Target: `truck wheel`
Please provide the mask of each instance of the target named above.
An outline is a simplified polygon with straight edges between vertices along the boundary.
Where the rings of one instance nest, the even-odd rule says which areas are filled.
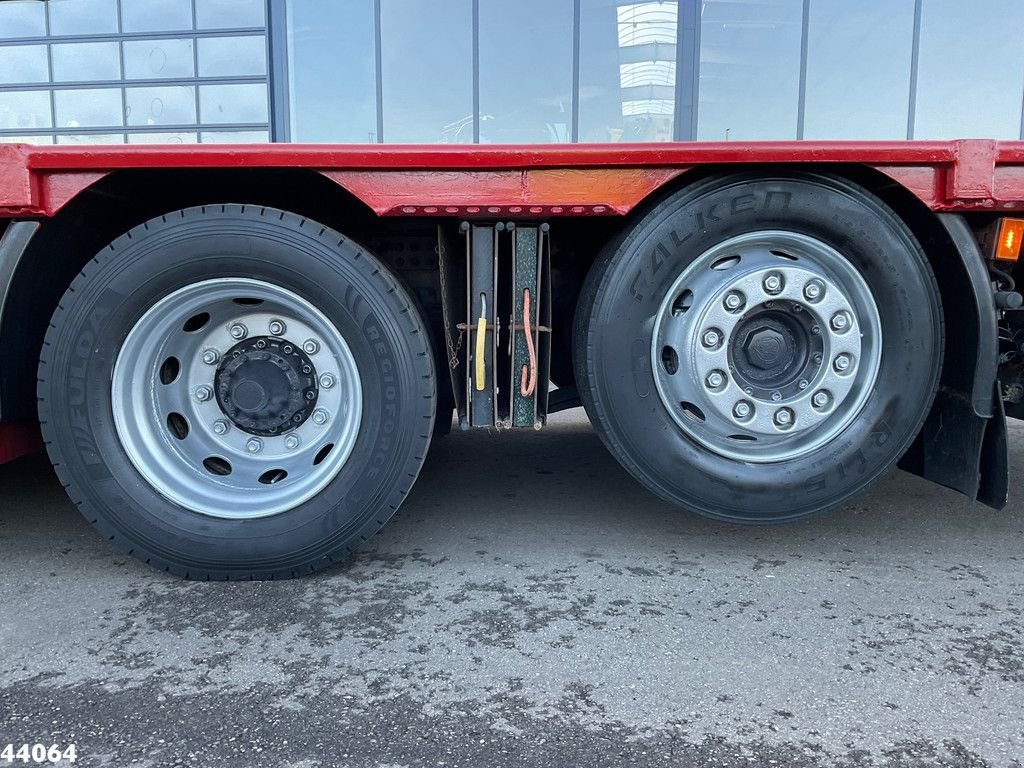
[[[70,286],[54,316],[42,353],[38,385],[40,418],[51,459],[70,496],[94,526],[117,545],[156,567],[195,579],[287,578],[314,571],[344,557],[382,526],[403,500],[420,469],[431,435],[435,403],[433,365],[424,324],[405,291],[375,257],[345,237],[310,220],[269,208],[221,205],[187,209],[149,221],[116,240],[87,265]]]
[[[904,224],[877,199],[842,179],[807,174],[775,178],[735,175],[702,182],[656,205],[623,237],[609,245],[589,275],[577,314],[575,356],[581,393],[590,418],[614,455],[641,483],[665,499],[709,517],[732,522],[759,523],[792,521],[824,511],[865,490],[897,461],[918,433],[935,394],[942,353],[942,315],[934,276],[922,250]]]

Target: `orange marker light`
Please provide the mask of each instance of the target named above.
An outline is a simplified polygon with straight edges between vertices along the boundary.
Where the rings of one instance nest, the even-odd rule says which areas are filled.
[[[1003,218],[1000,222],[995,248],[994,259],[1002,261],[1017,261],[1021,252],[1021,247],[1024,242],[1024,219]]]

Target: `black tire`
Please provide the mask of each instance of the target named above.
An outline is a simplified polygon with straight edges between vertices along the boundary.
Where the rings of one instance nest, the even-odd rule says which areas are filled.
[[[586,281],[576,318],[574,356],[581,396],[589,416],[609,450],[638,481],[667,501],[713,519],[740,523],[773,523],[799,520],[833,508],[867,489],[896,463],[918,434],[936,393],[942,356],[943,324],[937,285],[926,256],[904,223],[878,199],[847,181],[825,175],[797,174],[771,177],[738,174],[704,180],[656,204],[601,253]],[[715,245],[739,234],[768,229],[793,231],[819,239],[840,252],[865,279],[878,306],[882,338],[877,384],[857,417],[831,441],[807,455],[773,463],[742,462],[716,454],[688,437],[668,414],[656,390],[651,359],[652,322],[667,292],[686,266]]]
[[[420,470],[432,432],[436,396],[433,360],[425,326],[410,297],[375,257],[347,238],[308,219],[274,209],[239,205],[218,205],[186,209],[154,219],[119,237],[86,265],[69,288],[54,315],[41,356],[38,386],[40,420],[49,455],[70,497],[100,533],[122,549],[157,568],[191,579],[268,579],[300,576],[344,559],[387,521],[404,499]],[[121,443],[112,418],[111,373],[122,342],[139,317],[158,300],[179,288],[203,280],[228,277],[256,278],[285,287],[319,309],[342,332],[357,363],[362,386],[362,418],[353,452],[324,490],[296,507],[272,516],[249,519],[216,518],[185,509],[161,496],[135,469]]]

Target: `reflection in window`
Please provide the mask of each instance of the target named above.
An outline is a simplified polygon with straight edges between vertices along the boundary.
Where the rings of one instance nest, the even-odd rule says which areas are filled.
[[[99,144],[108,145],[124,143],[124,134],[118,133],[95,133],[91,134],[72,134],[62,135],[57,137],[57,143],[63,145],[78,145]]]
[[[287,6],[289,95],[291,140],[299,142],[338,142],[371,143],[377,141],[374,28],[374,0],[353,0],[343,3],[323,3],[319,0],[289,0]]]
[[[197,134],[194,132],[139,132],[137,133],[129,133],[128,138],[128,143],[133,144],[193,144],[197,143]]]
[[[505,0],[480,0],[480,140],[484,143],[540,143],[568,141],[572,107],[572,46],[566,43],[572,40],[573,0],[518,0],[512,4]]]
[[[123,31],[128,33],[161,31],[190,30],[193,26],[191,0],[121,0]]]
[[[52,46],[53,72],[55,81],[64,82],[95,80],[120,80],[120,67],[118,43],[114,42],[58,44]]]
[[[702,140],[730,140],[791,139],[796,138],[799,85],[802,15],[802,0],[704,0],[700,36],[701,42],[698,123],[698,138]]]
[[[198,39],[199,77],[244,76],[261,76],[266,74],[266,39],[262,36],[242,37],[204,38]]]
[[[200,122],[204,124],[249,123],[263,123],[268,121],[268,100],[267,87],[262,84],[242,84],[240,85],[213,85],[200,87]]]
[[[212,29],[235,28],[262,27],[265,23],[265,0],[195,0],[196,8],[196,21],[198,29]],[[321,2],[325,6],[336,4]]]
[[[5,0],[0,3],[0,39],[11,39],[46,35],[46,29],[43,3],[33,0]]]
[[[989,0],[983,3],[965,3],[960,0],[927,0],[923,6],[921,29],[915,130],[913,138],[1018,138],[1021,130],[1021,96],[1024,79],[1024,47],[1015,31],[1024,26],[1024,5],[1018,0]]]
[[[49,91],[5,91],[0,88],[0,129],[27,130],[51,127],[51,112]]]
[[[582,0],[580,42],[579,137],[582,142],[629,141],[667,141],[673,138],[676,69],[677,3],[665,1],[626,3],[609,0]]]
[[[473,141],[472,44],[471,0],[450,0],[440,3],[429,0],[381,0],[382,67],[384,138],[389,142],[469,143]]]
[[[81,128],[115,126],[123,125],[123,115],[120,89],[80,89],[78,90],[58,90],[54,92],[56,116],[56,128]]]
[[[6,135],[0,135],[0,143],[15,143],[45,145],[52,145],[54,142],[54,137],[51,135]]]
[[[268,131],[216,131],[214,132],[205,132],[201,133],[200,138],[202,143],[266,143],[270,141]]]
[[[804,139],[900,139],[906,137],[914,18],[914,0],[859,0],[854,8],[847,0],[811,0],[808,27],[808,60],[805,109]]]
[[[189,40],[161,40],[125,41],[123,45],[125,73],[126,79],[184,78],[194,76],[194,65],[193,42]]]
[[[196,121],[195,86],[168,86],[157,87],[127,88],[125,94],[127,125],[134,126],[187,125]]]
[[[51,34],[60,35],[79,35],[113,33],[118,31],[118,21],[117,0],[48,0],[47,4],[49,9],[51,29]]]
[[[17,83],[24,84],[44,82],[48,82],[49,78],[46,46],[41,45],[0,46],[0,84],[12,84]]]

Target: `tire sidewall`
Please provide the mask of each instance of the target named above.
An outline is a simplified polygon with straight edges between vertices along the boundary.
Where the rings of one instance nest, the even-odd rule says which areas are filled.
[[[591,414],[629,470],[660,496],[711,517],[748,522],[796,519],[838,504],[865,488],[896,461],[916,435],[933,399],[941,357],[941,312],[933,278],[919,246],[903,225],[879,202],[839,180],[822,177],[754,179],[739,176],[707,182],[662,204],[646,215],[608,257],[594,291],[585,329]],[[787,230],[818,238],[842,253],[865,279],[877,304],[882,326],[881,362],[876,385],[858,416],[835,439],[813,452],[785,462],[757,464],[727,459],[700,447],[685,435],[665,409],[655,386],[651,350],[654,320],[670,288],[682,271],[708,249],[734,236],[762,230]]]

